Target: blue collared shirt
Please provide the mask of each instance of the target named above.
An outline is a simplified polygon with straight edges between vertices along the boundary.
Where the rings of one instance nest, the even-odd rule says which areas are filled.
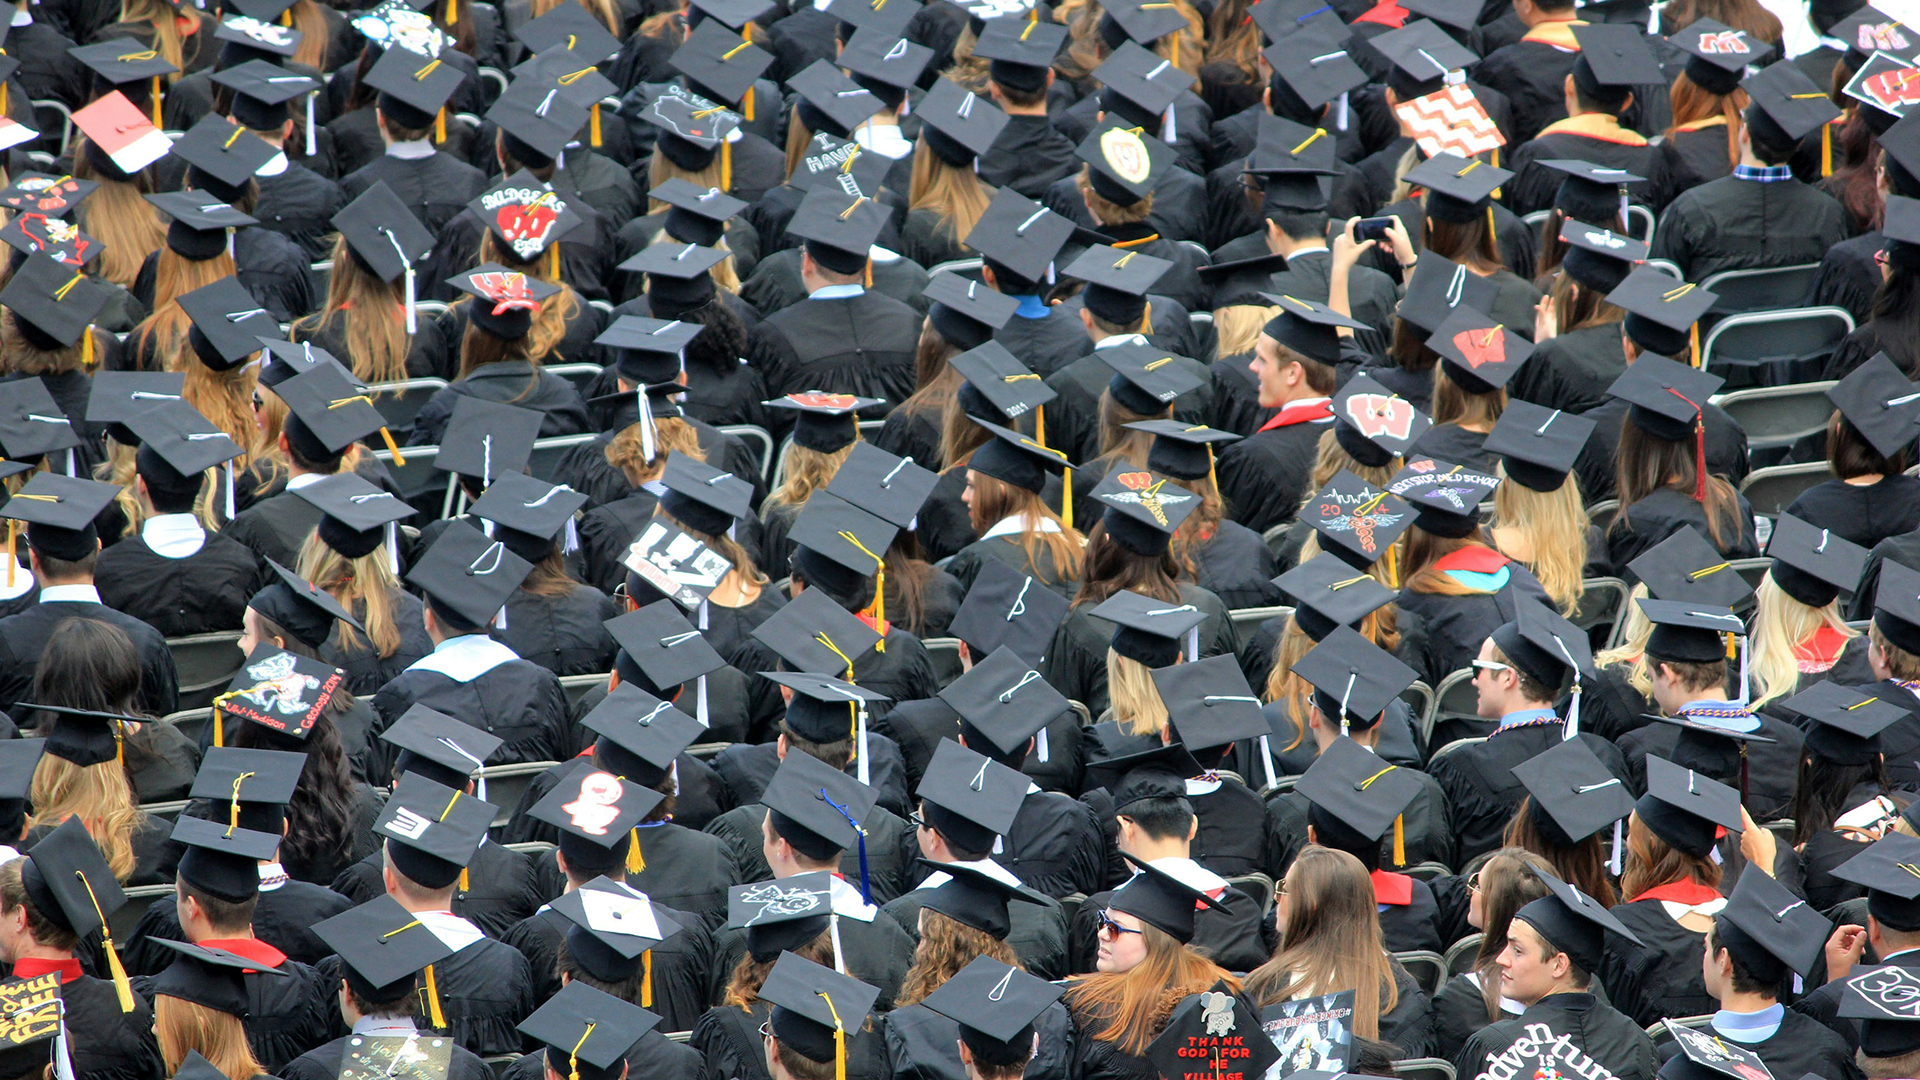
[[[1791,171],[1788,165],[1768,166],[1750,166],[1742,164],[1734,167],[1733,176],[1738,179],[1767,183],[1779,182],[1792,179]]]
[[[1764,1042],[1778,1032],[1784,1017],[1784,1005],[1777,1003],[1755,1012],[1716,1011],[1710,1023],[1717,1033],[1736,1042],[1750,1045]]]
[[[1047,317],[1051,309],[1039,295],[1011,295],[1019,304],[1014,313],[1018,317],[1029,319],[1042,319]]]
[[[1499,728],[1503,729],[1531,723],[1558,722],[1559,718],[1552,708],[1518,710],[1504,715],[1499,722]]]
[[[855,283],[824,286],[809,295],[809,299],[824,300],[855,297],[863,295],[865,290],[861,284]]]

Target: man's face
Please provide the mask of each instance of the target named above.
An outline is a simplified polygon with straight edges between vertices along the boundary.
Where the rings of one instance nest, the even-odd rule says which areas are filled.
[[[1508,710],[1508,693],[1505,684],[1511,677],[1511,671],[1494,658],[1494,646],[1492,640],[1484,640],[1474,663],[1472,682],[1477,694],[1477,715],[1484,719],[1499,720]]]
[[[1282,360],[1278,343],[1272,338],[1263,334],[1257,339],[1253,359],[1248,365],[1258,382],[1258,398],[1261,406],[1271,408],[1279,407],[1289,401],[1292,382],[1298,379],[1297,363]]]
[[[1501,972],[1501,991],[1504,996],[1525,1006],[1530,1006],[1553,990],[1559,978],[1555,968],[1565,964],[1534,928],[1521,920],[1515,919],[1510,924],[1507,943],[1495,961]]]

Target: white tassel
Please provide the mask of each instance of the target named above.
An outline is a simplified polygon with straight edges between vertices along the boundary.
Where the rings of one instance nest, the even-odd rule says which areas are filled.
[[[224,463],[226,484],[225,497],[225,519],[230,522],[236,516],[235,497],[235,479],[232,459],[230,459]]]
[[[406,332],[410,337],[417,334],[416,277],[414,269],[409,265],[404,271],[405,314]]]
[[[69,476],[77,479],[76,463],[73,449],[69,447],[66,451],[66,470]]]
[[[1265,779],[1266,786],[1270,788],[1277,785],[1277,777],[1270,745],[1270,737],[1266,735],[1260,735],[1258,742]]]
[[[1170,104],[1165,113],[1162,140],[1170,145],[1177,141],[1178,135],[1176,105]]]
[[[710,727],[707,685],[707,676],[703,674],[696,681],[696,720],[703,728]],[[698,629],[704,632],[709,628],[709,606],[707,601],[703,600],[698,612]]]
[[[507,621],[507,612],[504,604],[496,614],[492,625],[501,630],[505,630],[508,628]]]
[[[830,933],[833,950],[835,971],[843,975],[847,974],[844,958],[844,951],[842,947],[839,923],[839,914],[833,911],[830,915]]]
[[[1615,877],[1619,877],[1623,872],[1623,831],[1622,824],[1624,819],[1617,819],[1612,825],[1612,849],[1610,861],[1610,871]]]
[[[388,522],[385,527],[386,533],[386,546],[389,559],[390,570],[397,576],[400,572],[400,566],[398,556],[397,533],[397,524],[393,522]]]
[[[1748,637],[1744,634],[1739,637],[1739,693],[1733,704],[1745,708],[1750,700],[1749,677],[1749,660]]]
[[[571,554],[579,549],[578,533],[574,517],[570,515],[566,520],[564,537],[562,547],[562,554]]]
[[[1191,663],[1197,662],[1199,658],[1199,627],[1197,624],[1188,631],[1186,662]]]
[[[856,704],[857,772],[857,779],[864,785],[870,784],[870,756],[868,746],[868,716],[864,701]]]
[[[642,429],[643,459],[648,462],[653,461],[656,451],[656,444],[654,420],[651,411],[649,397],[644,383],[639,389],[638,397],[639,409],[639,419]]]
[[[1349,92],[1343,92],[1337,100],[1336,117],[1336,129],[1343,132],[1349,129]]]
[[[1043,727],[1036,733],[1036,755],[1039,762],[1044,763],[1050,761],[1050,752],[1047,729]]]
[[[318,90],[307,93],[305,107],[305,157],[310,158],[317,157],[317,130],[314,101]]]

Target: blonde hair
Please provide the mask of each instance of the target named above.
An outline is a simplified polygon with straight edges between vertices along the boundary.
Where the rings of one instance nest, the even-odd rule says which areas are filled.
[[[174,369],[184,373],[183,398],[235,442],[245,453],[234,462],[237,470],[246,469],[252,455],[262,450],[262,436],[253,414],[252,399],[257,383],[257,368],[251,362],[220,372],[204,365],[189,348],[176,362]]]
[[[932,152],[924,136],[919,139],[914,152],[909,190],[909,210],[930,209],[949,227],[956,243],[967,236],[984,214],[992,198],[992,189],[983,183],[972,169],[954,167]]]
[[[1214,309],[1214,326],[1217,337],[1217,355],[1223,357],[1248,355],[1252,354],[1266,323],[1279,314],[1279,307],[1247,304],[1236,304]]]
[[[1288,714],[1297,719],[1295,740],[1281,750],[1290,750],[1300,745],[1307,733],[1307,718],[1313,688],[1304,677],[1298,676],[1293,670],[1294,665],[1316,644],[1299,625],[1297,618],[1290,615],[1275,646],[1273,661],[1263,695],[1267,701],[1282,703]]]
[[[1497,422],[1504,411],[1508,398],[1505,388],[1499,388],[1487,393],[1472,392],[1461,386],[1448,372],[1449,365],[1443,363],[1435,366],[1433,398],[1433,420],[1435,424],[1455,423],[1464,426],[1478,425],[1489,426]]]
[[[153,1001],[154,1031],[169,1077],[176,1073],[190,1051],[197,1051],[229,1080],[252,1080],[265,1071],[252,1053],[240,1018],[195,1002],[165,994],[156,994]]]
[[[611,34],[624,40],[625,36],[619,16],[611,0],[573,0],[599,21]],[[550,12],[568,0],[531,0],[531,18],[536,19]]]
[[[403,293],[400,284],[386,282],[363,267],[343,237],[336,237],[332,252],[333,267],[324,309],[295,322],[295,329],[316,336],[338,329],[355,376],[365,382],[392,382],[406,379],[411,340],[405,329]]]
[[[1602,652],[1595,657],[1596,667],[1627,665],[1627,681],[1634,690],[1643,696],[1651,694],[1651,679],[1644,651],[1651,634],[1653,625],[1639,606],[1638,601],[1650,595],[1643,581],[1632,586],[1623,616],[1622,640],[1620,645]]]
[[[163,77],[169,86],[178,81],[187,68],[184,58],[184,37],[177,24],[178,13],[167,0],[122,0],[118,22],[124,23],[139,22],[147,24],[154,32],[153,49],[177,70]]]
[[[555,355],[554,350],[564,341],[568,321],[578,313],[583,302],[566,280],[564,272],[554,272],[561,261],[558,247],[550,245],[547,251],[529,261],[522,261],[496,240],[490,228],[484,234],[475,266],[493,262],[523,272],[526,276],[561,287],[559,292],[541,301],[533,317],[531,328],[524,338],[528,358],[538,364],[552,360],[582,359]],[[462,375],[467,374],[463,356]]]
[[[767,506],[778,505],[800,506],[804,504],[814,491],[824,488],[834,477],[860,439],[857,434],[855,440],[837,451],[825,453],[795,444],[789,448],[786,467],[781,487],[767,496],[763,504],[763,514]]]
[[[1247,976],[1247,992],[1261,1005],[1356,988],[1352,1021],[1354,1034],[1370,1039],[1380,1038],[1380,1020],[1399,1003],[1392,959],[1385,951],[1371,876],[1357,858],[1350,853],[1312,844],[1300,853],[1283,879],[1290,903],[1279,927],[1282,942],[1274,956]]]
[[[231,256],[224,250],[208,260],[189,260],[165,246],[165,233],[163,228],[156,268],[152,313],[135,330],[141,344],[150,348],[158,365],[165,370],[188,370],[182,364],[202,366],[190,347],[187,336],[192,321],[177,301],[180,296],[236,274],[236,266]]]
[[[728,293],[737,294],[741,284],[735,257],[728,246],[723,232],[720,239],[712,246],[713,250],[726,253],[726,258],[712,267],[708,272],[716,288]],[[677,243],[669,237],[663,226],[651,238],[650,244],[666,241]]]
[[[728,153],[723,148],[706,167],[696,170],[685,169],[674,163],[656,147],[648,164],[648,191],[657,189],[668,180],[676,178],[684,179],[703,190],[713,189],[728,190],[722,183],[722,153]],[[668,208],[668,204],[661,200],[649,197],[647,213],[658,213]]]
[[[1824,627],[1833,629],[1847,639],[1859,636],[1860,631],[1848,626],[1840,614],[1837,599],[1819,608],[1811,607],[1794,598],[1778,585],[1769,569],[1756,590],[1757,606],[1752,622],[1748,644],[1753,707],[1793,693],[1802,674],[1794,650]]]
[[[297,569],[299,575],[330,594],[351,612],[356,610],[356,602],[363,602],[359,617],[377,654],[383,658],[393,656],[402,643],[391,593],[399,584],[389,565],[384,545],[366,556],[349,559],[326,544],[315,531],[307,536],[300,550]],[[355,649],[359,643],[358,633],[345,623],[338,624],[342,649]]]
[[[36,767],[30,787],[30,801],[35,810],[28,820],[31,827],[58,825],[71,817],[78,817],[100,849],[116,879],[124,884],[136,870],[137,860],[133,847],[133,835],[146,823],[147,815],[138,805],[124,766],[117,758],[85,767],[50,753],[42,756]]]
[[[144,170],[133,181],[124,181],[99,173],[90,162],[82,136],[76,131],[73,150],[74,176],[99,182],[99,187],[79,206],[77,220],[81,227],[100,241],[100,253],[93,266],[100,276],[125,288],[132,289],[148,253],[164,248],[167,230],[157,209],[143,197],[143,190],[151,185]]]
[[[1115,720],[1130,734],[1138,736],[1157,736],[1169,721],[1169,712],[1145,664],[1120,654],[1109,646],[1106,656],[1109,702]]]
[[[1576,612],[1582,595],[1590,519],[1577,485],[1569,474],[1553,492],[1541,492],[1510,480],[1504,462],[1497,462],[1496,471],[1502,481],[1494,491],[1494,529],[1511,528],[1525,535],[1529,555],[1524,561],[1555,605],[1569,618]]]
[[[705,462],[705,452],[699,445],[697,431],[681,417],[655,417],[655,455],[650,459],[645,456],[644,432],[641,424],[637,422],[624,428],[611,439],[604,453],[606,462],[625,473],[635,486],[658,477],[662,473],[668,453],[679,453],[700,461]]]

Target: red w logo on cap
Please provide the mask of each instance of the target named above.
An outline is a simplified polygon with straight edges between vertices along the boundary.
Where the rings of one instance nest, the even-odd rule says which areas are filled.
[[[488,272],[473,275],[470,282],[488,299],[494,301],[492,314],[499,315],[511,310],[534,310],[538,303],[532,299],[525,275],[517,272]]]
[[[1415,412],[1411,403],[1395,396],[1369,393],[1352,395],[1347,401],[1347,418],[1360,433],[1369,438],[1387,437],[1395,439],[1406,439],[1410,434]]]

